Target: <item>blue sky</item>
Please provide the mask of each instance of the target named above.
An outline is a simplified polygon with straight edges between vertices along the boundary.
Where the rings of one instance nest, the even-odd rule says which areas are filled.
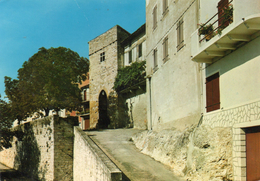
[[[13,78],[17,78],[17,70],[22,67],[23,62],[27,61],[33,54],[37,53],[39,48],[43,47],[47,48],[63,46],[76,52],[81,56],[88,58],[88,42],[114,26],[119,25],[130,33],[132,33],[145,23],[145,0],[0,0],[0,93],[3,99],[5,89],[4,84],[4,76],[8,76]]]

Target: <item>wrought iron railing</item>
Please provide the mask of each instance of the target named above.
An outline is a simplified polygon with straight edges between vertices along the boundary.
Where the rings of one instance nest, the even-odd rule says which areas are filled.
[[[204,35],[204,37],[200,38],[199,42],[201,43],[204,40],[208,41],[209,40],[217,34],[221,34],[223,29],[224,29],[228,26],[233,22],[233,5],[230,3],[234,0],[230,0],[227,4],[224,5],[222,9],[218,9],[218,12],[205,23],[200,25],[200,27],[198,30],[198,32],[199,36]],[[215,17],[219,16],[218,17],[218,18]]]

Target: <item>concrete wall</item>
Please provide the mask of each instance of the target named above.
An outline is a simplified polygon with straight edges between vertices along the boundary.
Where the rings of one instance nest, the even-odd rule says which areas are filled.
[[[74,135],[75,133],[74,142],[74,169],[73,167],[74,173],[74,178],[72,178],[76,181],[86,181],[84,180],[93,181],[99,180],[106,181],[117,181],[122,180],[122,173],[114,164],[99,148],[79,127],[74,127]]]
[[[16,131],[16,136],[13,141],[11,148],[4,150],[0,152],[0,159],[2,163],[21,172],[30,176],[34,181],[35,179],[48,181],[57,180],[72,180],[73,172],[72,166],[73,162],[73,124],[78,121],[72,118],[64,119],[57,116],[50,116],[45,118],[44,118],[23,124],[14,128]]]
[[[136,94],[131,95],[127,95],[130,96],[126,99],[125,103],[126,101],[128,111],[128,115],[130,120],[131,127],[137,128],[140,129],[147,129],[147,95],[146,91],[142,90],[138,90],[137,89]]]
[[[98,104],[100,92],[103,90],[105,91],[108,99],[112,99],[109,102],[110,116],[116,116],[114,117],[110,117],[111,123],[110,127],[118,127],[119,121],[117,117],[116,118],[117,113],[115,112],[117,109],[117,94],[113,89],[115,78],[117,74],[118,67],[122,66],[123,63],[120,57],[123,56],[123,48],[119,46],[119,42],[120,42],[130,34],[117,25],[103,34],[94,39],[89,42],[89,49],[90,71],[90,86],[89,84],[90,92],[90,128],[95,128],[98,122],[99,116]],[[100,53],[105,52],[105,61],[100,62]],[[116,108],[113,107],[116,106]]]
[[[220,99],[221,105],[219,106],[223,109],[226,109],[235,107],[258,101],[260,100],[260,80],[258,76],[260,69],[260,54],[259,50],[260,42],[260,38],[258,37],[249,43],[236,50],[227,56],[218,61],[212,65],[208,65],[205,73],[207,77],[219,71],[220,77]]]
[[[162,1],[158,0],[154,1],[146,1],[146,31],[147,69],[146,69],[148,77],[147,83],[148,101],[148,127],[154,129],[174,128],[183,129],[190,125],[199,121],[201,109],[201,81],[199,68],[199,64],[195,63],[191,61],[191,43],[190,39],[191,33],[197,29],[198,19],[198,1],[194,0],[173,1],[168,1],[168,12],[163,14],[162,9]],[[177,24],[181,18],[183,18],[184,38],[184,45],[178,52],[177,47]],[[163,39],[168,36],[169,58],[167,61],[163,61]],[[157,4],[157,28],[153,30],[153,9]],[[157,48],[158,69],[154,70],[153,59],[153,50]]]

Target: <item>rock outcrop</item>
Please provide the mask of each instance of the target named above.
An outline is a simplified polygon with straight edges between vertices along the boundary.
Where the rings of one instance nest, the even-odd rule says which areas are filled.
[[[182,132],[177,130],[164,130],[159,132],[151,131],[145,131],[136,135],[132,138],[137,148],[139,148],[143,153],[151,156],[156,160],[161,162],[166,165],[170,166],[172,170],[176,175],[185,177],[186,180],[191,181],[211,180],[216,181],[224,180],[226,181],[233,180],[232,159],[232,139],[231,128],[215,128],[213,129],[207,126],[202,125],[198,127],[194,126],[186,129]]]

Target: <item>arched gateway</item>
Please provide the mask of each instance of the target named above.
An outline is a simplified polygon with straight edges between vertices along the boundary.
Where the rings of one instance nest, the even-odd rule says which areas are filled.
[[[99,95],[99,114],[98,127],[101,128],[108,128],[108,126],[110,123],[110,122],[107,112],[108,103],[107,96],[106,92],[103,90],[102,90]]]

